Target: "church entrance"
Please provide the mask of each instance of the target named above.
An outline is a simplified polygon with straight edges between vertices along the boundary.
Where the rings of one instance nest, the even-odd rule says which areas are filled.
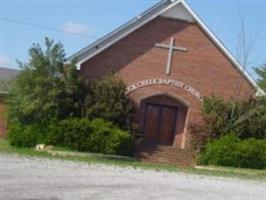
[[[175,133],[176,123],[177,114],[178,110],[178,107],[158,104],[147,103],[146,105],[145,112],[145,118],[144,131],[146,134],[145,136],[148,141],[161,145],[172,145]]]
[[[183,104],[174,98],[170,97],[166,95],[159,95],[144,99],[141,103],[141,132],[144,140],[150,144],[161,145],[169,146],[180,145],[182,141],[182,135],[184,131],[185,121],[186,121],[187,107]]]

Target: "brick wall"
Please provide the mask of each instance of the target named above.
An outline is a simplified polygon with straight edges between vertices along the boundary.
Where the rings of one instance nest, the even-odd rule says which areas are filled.
[[[234,97],[236,85],[240,80],[242,88],[238,98],[246,98],[253,94],[255,90],[251,86],[236,69],[232,64],[207,36],[197,24],[160,17],[158,17],[102,52],[81,65],[81,74],[90,80],[111,72],[117,73],[124,81],[128,85],[138,82],[140,80],[155,78],[175,79],[187,84],[200,91],[203,96],[215,95],[228,99]],[[145,97],[151,96],[155,94],[166,93],[181,98],[190,104],[188,112],[188,125],[192,123],[200,123],[201,119],[201,113],[200,109],[201,105],[200,101],[184,90],[169,86],[163,85],[153,85],[136,90],[129,95],[138,103]],[[168,53],[167,49],[156,48],[154,43],[162,43],[169,44],[171,36],[175,38],[176,45],[188,48],[188,52],[174,52],[171,73],[169,76],[165,74],[165,69]],[[184,129],[184,137],[183,143],[187,143],[186,139],[189,137],[189,130]]]

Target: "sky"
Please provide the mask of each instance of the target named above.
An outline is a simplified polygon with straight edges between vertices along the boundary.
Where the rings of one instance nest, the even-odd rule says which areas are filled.
[[[0,0],[0,66],[4,67],[17,68],[16,60],[27,62],[28,58],[28,50],[34,42],[43,44],[44,37],[48,37],[63,43],[67,56],[69,56],[99,38],[103,36],[147,9],[160,0]],[[253,67],[258,66],[266,62],[266,0],[186,0],[191,7],[215,34],[236,57],[239,57],[237,48],[239,35],[241,27],[241,21],[245,22],[247,44],[252,44],[251,52],[249,56],[247,71],[256,78]],[[134,43],[131,47],[134,48]]]

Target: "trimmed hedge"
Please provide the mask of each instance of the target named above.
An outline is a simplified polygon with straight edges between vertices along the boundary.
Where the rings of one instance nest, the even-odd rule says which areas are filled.
[[[23,147],[32,147],[39,143],[43,143],[50,144],[57,146],[66,147],[74,150],[108,154],[127,155],[132,155],[134,141],[132,136],[128,133],[118,128],[111,123],[101,119],[96,119],[92,120],[85,119],[73,118],[60,121],[54,121],[44,129],[43,126],[38,126],[37,124],[24,127],[19,125],[14,126],[10,127],[9,132],[9,140],[11,144],[16,146]]]
[[[266,140],[259,140],[254,138],[243,140],[239,139],[235,134],[229,134],[224,136],[219,139],[208,141],[204,149],[201,153],[198,160],[200,164],[214,165],[227,166],[247,168],[260,169],[266,169]]]

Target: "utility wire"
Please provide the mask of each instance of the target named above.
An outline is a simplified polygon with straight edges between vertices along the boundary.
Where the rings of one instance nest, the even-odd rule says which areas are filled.
[[[78,36],[83,37],[89,38],[89,37],[94,39],[98,39],[99,38],[95,36],[91,36],[86,34],[77,33],[69,31],[67,31],[65,30],[52,27],[45,26],[37,24],[34,24],[32,23],[19,20],[13,19],[2,17],[0,17],[0,20],[10,22],[33,27],[43,29],[52,31],[68,33],[69,34]]]

